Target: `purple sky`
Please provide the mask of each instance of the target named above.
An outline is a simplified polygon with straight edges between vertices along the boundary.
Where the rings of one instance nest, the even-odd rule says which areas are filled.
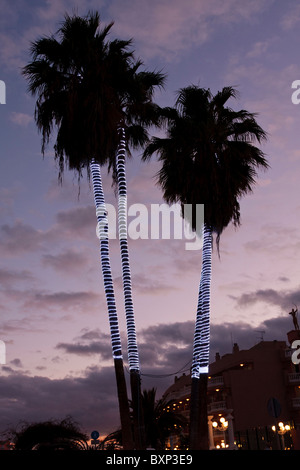
[[[0,339],[6,342],[7,364],[0,366],[0,428],[5,429],[19,422],[73,416],[87,432],[97,428],[102,435],[118,427],[118,417],[108,324],[100,269],[99,241],[96,237],[96,221],[92,192],[86,180],[82,180],[79,200],[76,175],[66,172],[62,186],[58,186],[52,146],[48,147],[45,159],[41,158],[40,139],[33,121],[34,101],[27,93],[20,69],[28,60],[29,41],[56,31],[66,10],[84,15],[91,9],[98,9],[104,23],[116,21],[111,34],[125,39],[133,37],[136,54],[142,58],[147,68],[163,70],[168,76],[165,91],[157,93],[158,104],[173,106],[177,89],[192,84],[210,87],[213,93],[228,85],[237,86],[241,96],[231,106],[259,113],[257,120],[270,136],[263,148],[272,169],[261,174],[253,193],[241,201],[242,225],[238,230],[228,226],[221,239],[220,260],[214,251],[212,290],[212,360],[216,351],[229,352],[233,341],[245,348],[254,346],[264,330],[264,340],[284,340],[292,325],[287,313],[294,303],[300,305],[299,266],[297,257],[300,245],[299,228],[300,203],[298,178],[300,165],[299,134],[300,106],[292,104],[292,81],[300,79],[299,44],[300,5],[295,1],[239,0],[151,0],[86,0],[79,2],[55,0],[51,1],[0,0],[0,79],[6,83],[6,105],[0,105],[0,217]],[[201,263],[201,251],[186,251],[184,240],[149,240],[130,240],[130,255],[133,279],[134,299],[142,374],[171,374],[183,368],[191,358],[191,349]],[[154,177],[159,167],[154,158],[150,164],[140,163],[140,154],[135,154],[127,166],[129,205],[136,203],[162,203],[162,197]],[[122,334],[125,328],[118,243],[116,239],[111,244],[112,265]],[[175,377],[155,378],[143,376],[143,388],[157,387],[159,396]],[[115,205],[110,176],[103,170],[104,184],[107,202]],[[126,339],[124,335],[123,346],[125,353]]]

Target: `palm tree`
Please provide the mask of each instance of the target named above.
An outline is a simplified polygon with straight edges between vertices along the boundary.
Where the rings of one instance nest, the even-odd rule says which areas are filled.
[[[210,328],[210,299],[211,261],[213,238],[215,233],[218,250],[221,233],[231,221],[237,227],[240,223],[240,211],[239,198],[252,191],[257,175],[258,169],[268,167],[264,153],[253,144],[260,143],[266,138],[266,134],[256,121],[256,115],[244,110],[235,111],[225,105],[229,99],[238,97],[234,87],[225,87],[213,96],[210,90],[192,86],[179,90],[175,108],[166,108],[164,114],[167,121],[167,137],[162,139],[154,137],[146,149],[143,158],[148,159],[153,153],[157,152],[162,163],[158,176],[158,181],[162,188],[164,199],[169,203],[180,202],[184,210],[184,204],[191,204],[195,212],[196,204],[204,204],[203,246],[202,251],[202,268],[199,289],[193,348],[190,429],[190,449],[208,448],[207,411],[206,397],[209,360]],[[197,230],[197,222],[194,217],[190,221],[193,230]]]
[[[6,432],[9,436],[10,440],[14,442],[14,450],[28,451],[31,450],[47,451],[52,450],[86,450],[88,447],[87,443],[88,437],[86,434],[81,431],[77,423],[76,424],[70,416],[60,421],[53,420],[42,422],[30,423],[23,423],[20,430],[13,430]]]
[[[131,277],[127,232],[127,189],[125,163],[126,154],[130,156],[130,146],[136,149],[144,146],[149,140],[147,128],[151,126],[161,126],[161,110],[153,101],[153,95],[156,87],[163,87],[165,76],[160,72],[137,71],[142,63],[138,60],[126,77],[128,84],[126,98],[123,102],[123,118],[118,127],[119,137],[119,142],[116,159],[108,163],[113,169],[113,180],[118,189],[118,221],[120,248],[122,267],[123,288],[127,331],[127,347],[133,410],[135,448],[142,449],[145,445],[145,439],[143,421],[143,412],[141,404],[141,379],[139,353],[137,343]],[[107,224],[106,217],[98,219],[99,224]],[[104,231],[104,237],[107,237],[108,226]],[[100,165],[94,161],[93,166],[97,165],[100,172]]]
[[[162,87],[164,82],[165,76],[159,72],[153,72],[144,71],[134,74],[133,87],[131,95],[127,100],[126,107],[126,119],[121,124],[119,128],[120,140],[116,160],[115,173],[118,189],[118,218],[120,249],[121,254],[123,287],[127,329],[127,343],[128,357],[132,398],[135,444],[137,449],[145,448],[145,438],[143,420],[143,413],[141,395],[141,379],[139,355],[136,337],[136,332],[132,291],[131,275],[127,234],[127,189],[125,163],[125,156],[129,149],[127,144],[128,139],[135,148],[144,146],[149,140],[147,129],[150,126],[159,126],[161,123],[161,113],[160,109],[153,101],[153,95],[155,87]]]
[[[166,441],[170,435],[179,435],[182,440],[183,437],[182,430],[186,427],[187,421],[183,415],[177,412],[173,411],[172,401],[167,402],[164,398],[158,399],[156,397],[156,388],[145,390],[142,391],[141,400],[145,425],[145,440],[146,446],[155,449],[164,449],[165,447]],[[110,446],[122,446],[122,440],[121,431],[118,429],[104,438],[99,445],[99,448],[110,450]],[[131,401],[131,407],[134,405]]]
[[[119,129],[120,125],[127,130],[127,144],[136,147],[144,142],[147,137],[145,126],[156,122],[157,108],[151,101],[155,84],[162,84],[163,77],[160,73],[138,72],[141,62],[135,61],[130,41],[116,40],[108,41],[107,36],[113,23],[99,30],[100,18],[98,13],[91,13],[86,18],[65,16],[65,20],[57,32],[58,40],[53,36],[41,38],[32,44],[31,51],[32,60],[22,71],[28,81],[30,94],[37,96],[35,116],[38,129],[42,134],[42,153],[56,128],[55,157],[59,164],[59,177],[61,181],[65,167],[77,171],[79,181],[84,168],[92,177],[97,219],[100,230],[100,241],[101,263],[111,332],[113,356],[116,374],[124,448],[133,448],[130,427],[129,410],[124,372],[122,351],[111,271],[109,260],[108,231],[104,197],[101,179],[100,166],[108,163],[110,168],[116,166],[115,159],[119,143]],[[128,349],[132,348],[136,351],[136,347],[131,341]]]
[[[164,398],[156,400],[156,389],[153,388],[148,390],[144,390],[142,394],[142,404],[145,422],[146,442],[147,446],[156,449],[156,450],[165,448],[167,438],[172,434],[179,434],[183,426],[186,426],[186,420],[184,416],[173,411],[171,405],[170,407],[171,402],[166,402]]]

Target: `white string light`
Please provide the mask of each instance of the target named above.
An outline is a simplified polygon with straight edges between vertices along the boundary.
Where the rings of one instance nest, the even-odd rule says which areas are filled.
[[[108,311],[110,329],[112,345],[113,359],[122,359],[122,352],[116,305],[109,255],[108,226],[107,214],[106,210],[101,178],[100,165],[93,160],[90,165],[96,210],[96,214],[98,223],[99,231],[101,263],[104,286]]]
[[[209,365],[209,353],[210,331],[210,295],[211,273],[212,238],[212,231],[204,223],[203,232],[202,265],[201,276],[198,299],[194,338],[193,350],[192,373],[191,371],[192,378],[199,378],[201,373],[208,373]]]
[[[131,277],[127,233],[127,191],[125,165],[125,155],[126,151],[125,144],[125,132],[123,127],[119,129],[120,138],[117,156],[117,171],[118,193],[118,219],[119,237],[121,257],[123,285],[125,304],[125,309],[127,329],[127,339],[128,357],[129,369],[137,371],[140,369],[138,348],[137,344],[132,293]]]

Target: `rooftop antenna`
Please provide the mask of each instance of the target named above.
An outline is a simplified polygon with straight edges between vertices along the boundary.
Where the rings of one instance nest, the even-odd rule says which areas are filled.
[[[266,333],[265,332],[264,330],[256,330],[257,333],[260,333],[260,335],[258,339],[261,341],[264,341],[264,337],[262,336]]]

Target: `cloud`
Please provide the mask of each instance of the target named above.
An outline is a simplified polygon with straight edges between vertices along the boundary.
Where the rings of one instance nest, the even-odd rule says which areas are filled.
[[[124,0],[120,2],[107,2],[96,0],[85,0],[76,6],[72,0],[47,0],[37,7],[28,8],[27,2],[20,1],[13,9],[8,1],[3,1],[1,21],[5,24],[14,26],[13,33],[0,33],[0,59],[5,67],[12,69],[25,66],[25,49],[27,53],[31,41],[45,34],[49,35],[57,30],[65,12],[86,15],[89,10],[100,10],[104,22],[115,21],[113,33],[124,39],[134,37],[144,58],[158,57],[170,62],[192,47],[204,44],[221,26],[236,23],[240,21],[249,22],[272,5],[273,0],[249,0],[245,5],[237,0],[229,0],[225,3],[221,0],[187,0],[183,2],[179,0],[154,0],[150,3],[146,0]],[[22,12],[25,8],[32,25],[28,28],[25,20],[20,25]],[[14,34],[17,28],[18,34]]]
[[[256,58],[264,57],[270,47],[274,42],[274,39],[268,39],[264,41],[258,41],[253,44],[252,48],[246,55],[246,57],[253,59],[258,59]]]
[[[85,207],[80,207],[74,208],[67,210],[58,212],[56,216],[56,221],[62,231],[70,232],[76,236],[87,228],[96,227],[96,219],[95,208],[92,206],[87,206]]]
[[[14,123],[22,127],[27,127],[29,123],[33,121],[33,117],[32,116],[25,113],[17,112],[12,112],[10,116],[10,120]]]
[[[115,22],[115,28],[118,34],[124,37],[134,37],[135,41],[142,50],[143,56],[147,58],[159,57],[169,62],[173,60],[191,47],[203,45],[214,33],[219,26],[242,21],[248,22],[257,15],[261,13],[271,5],[272,1],[262,1],[252,0],[242,4],[237,0],[229,0],[225,3],[221,0],[215,0],[208,2],[204,0],[187,0],[183,2],[179,0],[173,0],[170,4],[169,0],[155,0],[150,3],[146,0],[125,0],[120,3],[111,5],[110,12]]]
[[[239,307],[247,307],[259,302],[265,303],[277,306],[286,311],[292,308],[293,304],[300,304],[300,289],[296,289],[292,291],[285,290],[279,291],[278,291],[271,288],[267,289],[259,289],[255,291],[247,293],[244,293],[238,297],[234,297]]]
[[[289,257],[293,250],[297,252],[299,248],[298,228],[291,225],[287,226],[284,224],[280,226],[277,222],[266,224],[260,227],[259,233],[259,237],[246,242],[244,245],[245,250],[249,253],[261,253],[278,256],[278,253],[285,254]]]
[[[83,270],[83,266],[87,264],[87,257],[85,253],[80,252],[73,249],[67,249],[59,254],[55,255],[49,254],[43,255],[42,262],[44,266],[48,266],[59,272],[77,275],[79,270]]]
[[[18,358],[16,358],[12,360],[11,359],[10,364],[11,364],[16,367],[20,368],[24,368],[23,367],[22,361]]]
[[[101,0],[84,0],[76,5],[73,0],[47,0],[43,2],[43,5],[36,8],[35,12],[39,20],[45,22],[51,21],[55,21],[63,18],[66,12],[71,15],[74,13],[81,15],[86,15],[91,8],[92,10],[101,8],[101,7],[104,2]]]
[[[38,291],[39,292],[31,292],[24,304],[24,308],[29,309],[33,308],[38,309],[45,309],[58,308],[64,310],[62,311],[68,310],[79,309],[83,311],[91,306],[99,297],[99,295],[91,291],[67,292],[62,291],[60,292],[52,292],[50,293]]]
[[[55,222],[50,228],[42,230],[37,228],[18,219],[11,224],[4,224],[0,226],[0,253],[4,256],[16,256],[23,254],[40,250],[46,250],[49,246],[60,242],[74,240],[90,240],[94,235],[96,241],[96,217],[94,208],[91,206],[73,208],[68,210],[60,211],[56,214]],[[75,252],[73,250],[73,262]],[[60,260],[56,259],[58,265]],[[52,264],[55,262],[52,257]]]
[[[0,214],[3,216],[7,215],[11,215],[14,207],[16,197],[18,196],[22,188],[20,183],[15,183],[8,187],[4,187],[0,188]]]
[[[7,367],[0,379],[0,410],[1,416],[0,431],[15,426],[22,420],[30,422],[61,418],[70,414],[87,432],[97,428],[102,434],[106,434],[118,428],[119,421],[116,386],[113,365],[106,367],[91,366],[78,376],[55,379],[37,376],[30,376]],[[174,380],[174,376],[189,372],[194,324],[190,321],[171,324],[158,324],[142,330],[138,335],[141,353],[141,371],[142,389],[156,388],[158,399]],[[232,352],[233,341],[239,344],[240,349],[249,349],[262,339],[266,341],[287,341],[286,334],[291,328],[289,317],[280,316],[265,321],[255,328],[244,322],[211,324],[211,361],[213,361],[217,351],[222,355]],[[81,355],[85,354],[95,355],[104,354],[98,341],[110,351],[109,338],[99,330],[83,329],[75,339],[72,350],[71,344],[59,344],[58,349],[64,349],[66,353]],[[15,367],[21,367],[19,359],[11,361]],[[125,363],[125,375],[128,382],[129,377]]]
[[[154,342],[160,344],[179,344],[186,345],[191,344],[191,341],[193,333],[194,324],[191,320],[187,322],[176,322],[172,324],[163,324],[151,326],[141,331],[141,335],[144,341],[148,343],[152,343]]]
[[[20,333],[24,334],[36,332],[44,332],[46,327],[45,326],[45,318],[43,317],[38,319],[37,317],[31,314],[31,315],[27,317],[23,317],[16,319],[10,319],[1,322],[0,327],[2,334],[7,336],[9,338],[16,335],[16,333]],[[7,304],[5,310],[7,313]]]
[[[4,255],[18,255],[25,252],[32,251],[36,250],[42,246],[45,239],[45,234],[41,231],[36,229],[29,224],[25,224],[20,220],[16,220],[13,225],[5,224],[0,227],[0,252]]]
[[[0,35],[0,41],[1,45],[0,52],[0,62],[3,68],[8,69],[15,70],[23,66],[24,64],[21,58],[20,45],[21,43],[20,38],[15,35],[11,35],[1,32]]]
[[[94,330],[92,331],[86,331],[81,335],[72,343],[58,343],[55,348],[63,350],[68,354],[74,354],[82,356],[100,355],[102,359],[111,359],[111,342],[110,335],[105,334],[98,330]]]
[[[74,10],[74,4],[73,0],[46,0],[41,7],[34,4],[29,5],[25,0],[15,0],[13,6],[8,0],[1,0],[1,14],[0,23],[2,32],[6,29],[9,33],[0,32],[0,39],[1,46],[0,51],[0,59],[3,68],[14,70],[24,66],[28,58],[28,53],[30,46],[30,42],[44,35],[50,35],[58,29],[58,22],[62,20],[66,11],[71,14]],[[89,8],[99,8],[99,1],[85,0],[80,5],[79,14],[86,14]],[[28,18],[33,26],[27,28],[28,22]]]
[[[292,324],[290,318],[287,316],[279,316],[264,321],[260,324],[254,327],[247,323],[248,322],[225,323],[218,325],[211,324],[211,355],[210,360],[213,361],[215,357],[215,353],[218,352],[222,355],[232,352],[233,343],[238,343],[240,349],[249,349],[262,340],[267,341],[287,341],[287,332],[290,331]]]
[[[1,285],[7,288],[8,287],[15,284],[16,282],[31,281],[35,278],[34,277],[32,273],[28,270],[19,270],[21,271],[5,268],[0,268],[0,285]]]
[[[40,376],[31,377],[21,373],[16,373],[0,377],[0,398],[1,420],[1,431],[17,426],[22,421],[32,422],[62,418],[69,414],[85,429],[90,432],[94,429],[99,429],[103,435],[117,429],[119,425],[119,420],[116,389],[113,368],[109,367],[100,369],[95,367],[88,369],[81,377],[70,377],[54,380]]]
[[[292,29],[297,25],[299,24],[300,20],[300,5],[298,4],[293,4],[288,10],[281,20],[281,26],[284,31],[287,31]]]
[[[150,277],[150,274],[146,275],[142,273],[136,274],[132,276],[132,287],[134,292],[147,295],[150,294],[154,295],[157,294],[169,292],[175,289],[174,285],[173,285],[159,277],[157,273],[153,273],[153,270]],[[122,283],[122,277],[119,276],[114,279],[115,286],[118,288],[122,288],[123,284]]]

